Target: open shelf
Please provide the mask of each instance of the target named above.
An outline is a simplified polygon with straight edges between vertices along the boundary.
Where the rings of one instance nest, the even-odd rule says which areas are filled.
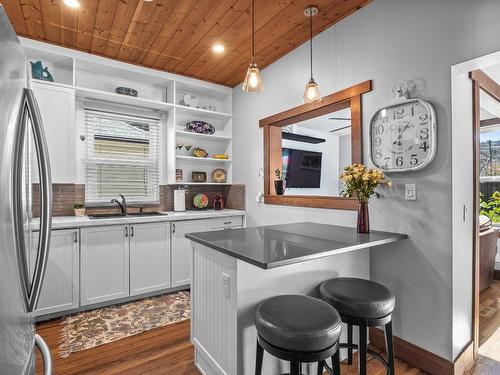
[[[189,137],[201,139],[205,140],[222,141],[220,142],[227,141],[231,141],[232,137],[228,136],[213,134],[205,134],[190,132],[180,130],[176,130],[176,135],[180,137]]]
[[[204,158],[199,157],[189,156],[176,155],[177,160],[178,159],[192,161],[201,162],[205,162],[224,163],[230,163],[232,159],[220,159],[208,157]]]
[[[209,182],[174,182],[176,183],[171,183],[167,185],[232,185],[232,183],[227,182],[223,183]]]
[[[181,115],[188,115],[195,116],[201,120],[204,119],[213,119],[226,120],[232,118],[232,114],[228,113],[213,111],[207,110],[200,108],[190,107],[180,104],[176,104],[177,112]]]
[[[104,91],[81,87],[75,87],[75,93],[77,98],[104,101],[112,103],[144,108],[163,111],[167,112],[173,109],[174,105],[170,103],[137,97],[130,96]]]

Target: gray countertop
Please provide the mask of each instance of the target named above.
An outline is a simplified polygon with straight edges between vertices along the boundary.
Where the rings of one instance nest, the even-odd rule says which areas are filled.
[[[174,212],[173,211],[163,212],[165,215],[151,216],[134,216],[107,218],[91,219],[87,216],[82,217],[68,216],[53,217],[52,224],[52,229],[78,228],[83,227],[110,225],[133,224],[153,222],[176,221],[215,218],[220,217],[243,216],[245,215],[245,211],[229,209],[223,210],[204,210],[196,211]],[[36,228],[39,222],[39,218],[35,218],[31,223]]]
[[[367,234],[357,233],[356,228],[304,222],[299,223],[246,228],[211,232],[191,233],[185,236],[191,240],[264,269],[268,269],[351,251],[377,246],[406,239],[408,235],[388,232],[372,231]]]

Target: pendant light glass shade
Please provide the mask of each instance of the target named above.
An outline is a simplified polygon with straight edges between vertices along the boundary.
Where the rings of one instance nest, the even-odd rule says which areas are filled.
[[[305,91],[303,97],[303,99],[304,103],[308,103],[321,100],[321,95],[320,97],[319,89],[317,84],[314,80],[312,77],[306,85]]]
[[[303,97],[303,103],[310,103],[316,101],[320,101],[321,99],[318,86],[313,77],[313,35],[312,20],[313,16],[318,13],[318,8],[314,7],[309,7],[304,10],[304,14],[309,17],[310,35],[310,79],[306,85],[305,91]]]
[[[255,61],[255,0],[252,0],[252,57],[251,62],[249,66],[242,86],[242,90],[246,92],[253,93],[259,92],[263,91],[265,87],[263,81],[260,71]]]
[[[242,87],[243,91],[252,93],[264,91],[264,86],[262,77],[259,69],[253,61],[249,66],[247,70],[246,76]]]

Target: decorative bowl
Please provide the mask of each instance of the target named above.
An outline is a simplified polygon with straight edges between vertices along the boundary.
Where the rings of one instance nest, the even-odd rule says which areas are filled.
[[[208,157],[208,153],[203,149],[199,148],[195,148],[194,150],[193,148],[192,155],[195,157],[201,158],[205,158]]]
[[[137,97],[138,95],[138,91],[132,88],[126,87],[117,87],[115,90],[117,94],[130,96]]]
[[[196,120],[194,121],[190,121],[186,123],[185,128],[186,131],[201,134],[214,134],[215,132],[215,127],[212,125],[203,121],[200,121]]]
[[[199,102],[197,98],[193,95],[189,94],[185,94],[183,97],[183,102],[185,106],[193,107],[195,108],[199,107]]]
[[[194,206],[200,209],[206,208],[208,205],[209,201],[207,195],[203,194],[204,193],[199,193],[194,197],[193,202]]]

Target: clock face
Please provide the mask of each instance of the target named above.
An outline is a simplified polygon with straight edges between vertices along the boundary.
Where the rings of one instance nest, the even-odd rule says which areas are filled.
[[[431,105],[419,99],[410,99],[398,104],[384,108],[375,113],[371,121],[370,127],[371,159],[375,166],[385,171],[399,172],[422,169],[433,159],[435,152],[435,114]]]

